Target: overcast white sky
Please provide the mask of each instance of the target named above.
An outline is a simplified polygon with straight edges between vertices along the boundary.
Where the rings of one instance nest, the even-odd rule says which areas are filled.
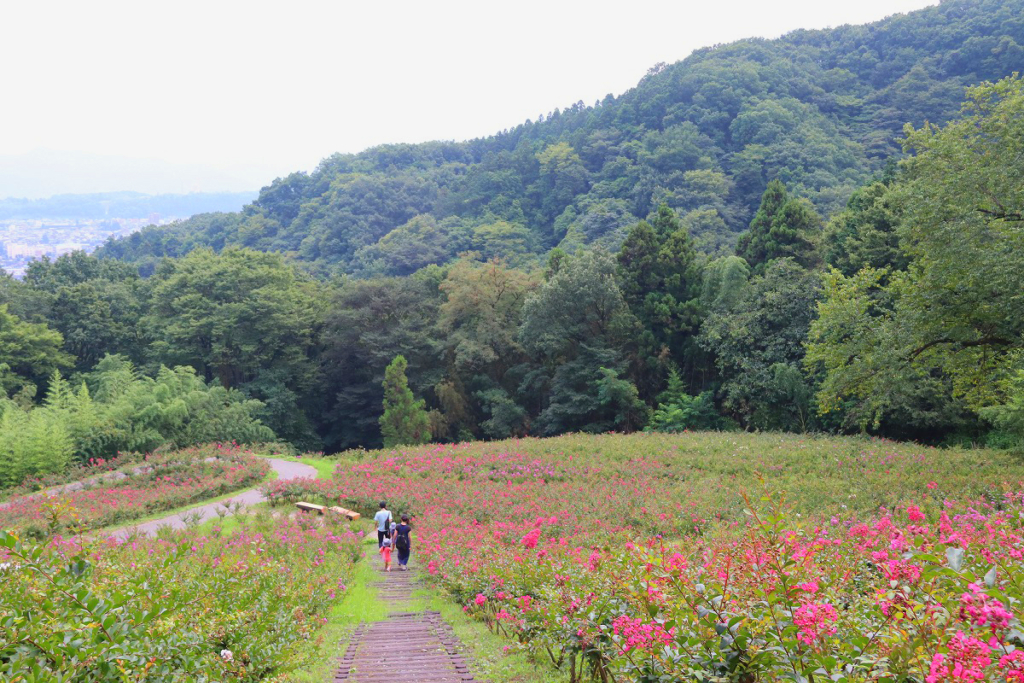
[[[472,138],[496,132],[579,100],[589,104],[609,93],[620,94],[635,84],[654,63],[679,61],[698,47],[754,36],[774,37],[795,29],[867,22],[937,3],[926,0],[765,0],[571,2],[523,0],[513,3],[473,1],[254,2],[61,1],[27,0],[2,3],[0,21],[3,106],[0,112],[0,155],[20,155],[40,148],[159,160],[176,164],[200,165],[228,172],[254,188],[292,170],[309,170],[334,151],[354,152],[378,143]]]

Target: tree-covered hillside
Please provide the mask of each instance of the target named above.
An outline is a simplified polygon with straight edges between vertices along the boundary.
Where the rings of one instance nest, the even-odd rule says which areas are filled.
[[[701,49],[675,65],[655,65],[633,90],[586,107],[582,102],[481,140],[379,146],[357,154],[334,154],[310,174],[298,173],[276,180],[240,213],[202,215],[168,228],[152,228],[106,245],[101,254],[138,262],[147,274],[162,256],[180,256],[198,246],[243,246],[291,254],[322,272],[345,272],[364,276],[409,274],[426,265],[445,262],[466,251],[522,264],[559,245],[569,253],[588,243],[618,249],[628,228],[663,203],[676,211],[701,251],[714,255],[731,251],[739,232],[746,229],[770,180],[781,180],[793,195],[808,199],[826,217],[841,208],[854,190],[899,152],[898,139],[904,124],[943,123],[957,112],[966,86],[1007,76],[1024,65],[1024,0],[946,0],[937,6],[867,25],[795,32],[773,41],[755,39]]]
[[[383,148],[327,159],[316,173],[278,180],[241,214],[209,214],[108,245],[104,259],[77,253],[31,263],[22,281],[0,276],[0,411],[37,411],[62,372],[79,388],[110,363],[128,363],[158,381],[163,368],[191,368],[205,388],[218,386],[247,407],[249,417],[289,442],[331,450],[428,439],[442,441],[600,431],[719,429],[870,432],[893,438],[1024,446],[1024,80],[1017,76],[978,82],[959,95],[961,80],[984,76],[1014,43],[1000,38],[968,72],[956,56],[978,41],[963,30],[1022,25],[1010,4],[944,5],[870,27],[797,34],[776,42],[744,43],[704,52],[649,76],[633,91],[592,109],[579,108],[486,140]],[[886,96],[947,122],[905,127],[899,163],[891,163]],[[965,73],[932,80],[943,85],[892,96],[909,75],[953,66]],[[840,97],[806,75],[836,75],[843,68],[853,114],[827,110]],[[859,72],[837,65],[857,38],[876,58]],[[714,109],[733,97],[736,112]]]

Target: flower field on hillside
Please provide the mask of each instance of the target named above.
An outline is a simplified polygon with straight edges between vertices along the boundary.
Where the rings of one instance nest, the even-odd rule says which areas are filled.
[[[465,609],[509,637],[510,647],[524,648],[564,669],[569,680],[803,680],[1024,681],[1024,643],[1019,620],[1024,581],[1024,464],[1012,456],[986,451],[938,450],[883,441],[746,434],[583,436],[414,448],[399,452],[377,452],[338,469],[333,480],[272,483],[264,488],[279,501],[308,496],[369,510],[385,498],[396,513],[415,513],[414,557]]]
[[[13,498],[0,508],[0,528],[21,528],[25,535],[36,537],[74,527],[95,529],[140,518],[153,513],[171,509],[249,487],[261,481],[270,470],[267,461],[240,447],[232,444],[212,444],[166,453],[146,456],[138,462],[129,463],[119,469],[128,476],[120,479],[107,479],[80,489],[52,495],[36,494]],[[109,474],[110,470],[102,464],[96,468],[101,472]]]
[[[163,539],[135,539],[125,543],[56,538],[35,545],[0,530],[0,679],[17,683],[44,681],[98,682],[103,681],[262,681],[286,672],[303,658],[301,644],[315,638],[330,606],[342,595],[360,553],[359,538],[343,521],[337,527],[314,525],[309,521],[245,517],[235,534],[181,532]]]

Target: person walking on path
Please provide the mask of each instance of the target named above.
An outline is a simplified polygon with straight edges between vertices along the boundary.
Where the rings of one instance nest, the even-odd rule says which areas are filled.
[[[391,512],[387,508],[386,501],[381,501],[379,510],[374,516],[374,520],[376,524],[378,539],[378,548],[382,547],[384,539],[390,536],[390,527],[392,520]]]
[[[382,555],[384,563],[384,569],[387,573],[391,571],[391,556],[392,552],[391,541],[390,539],[384,539],[378,552]]]
[[[411,540],[410,536],[412,528],[410,524],[409,515],[402,515],[400,523],[395,529],[392,535],[392,543],[397,552],[399,569],[406,572],[411,549]]]

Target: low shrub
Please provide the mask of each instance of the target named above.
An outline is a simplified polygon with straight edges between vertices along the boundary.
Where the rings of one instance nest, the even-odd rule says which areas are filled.
[[[19,527],[28,535],[36,538],[73,527],[94,529],[138,519],[153,513],[168,510],[253,486],[264,478],[271,468],[265,460],[233,444],[212,444],[147,456],[137,462],[124,465],[115,472],[120,478],[107,477],[76,490],[68,490],[50,495],[44,493],[13,498],[0,508],[0,528]]]
[[[396,513],[414,509],[413,557],[467,611],[523,649],[563,670],[570,681],[748,681],[765,680],[1024,681],[1024,639],[1019,618],[1024,591],[1024,466],[1007,453],[975,450],[942,450],[876,440],[725,433],[582,436],[426,447],[367,454],[365,461],[337,471],[332,482],[293,482],[326,499],[366,508],[385,498]]]
[[[245,518],[237,532],[227,536],[179,532],[171,540],[133,539],[121,545],[111,542],[70,541],[56,537],[45,543],[33,543],[0,530],[0,679],[14,683],[61,680],[85,683],[116,680],[177,681],[260,681],[280,675],[303,662],[311,648],[300,646],[314,639],[331,606],[346,589],[359,548],[360,537],[345,526],[303,527],[288,519],[264,520]]]

